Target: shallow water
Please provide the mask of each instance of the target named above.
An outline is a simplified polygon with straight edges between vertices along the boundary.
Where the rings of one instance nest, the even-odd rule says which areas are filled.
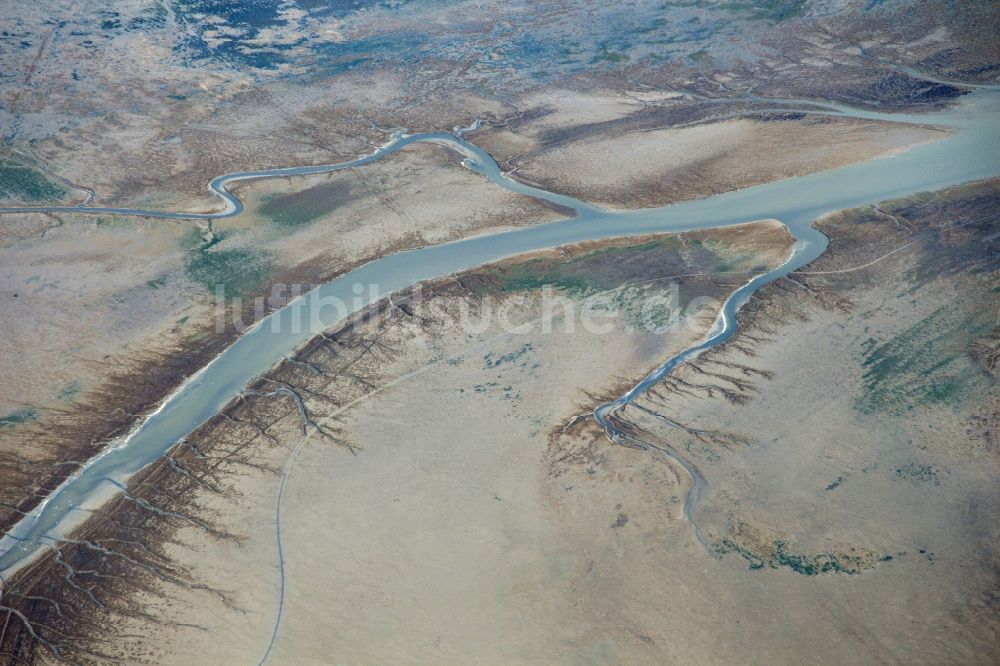
[[[735,313],[755,290],[813,260],[826,248],[826,238],[809,224],[824,213],[942,188],[1000,174],[1000,92],[983,89],[969,95],[955,109],[926,115],[880,113],[824,104],[830,114],[954,127],[950,137],[890,157],[658,208],[621,212],[605,211],[572,198],[518,183],[503,175],[495,161],[482,150],[450,133],[401,136],[369,156],[338,165],[267,170],[219,176],[209,186],[227,206],[218,214],[200,214],[118,208],[75,207],[9,208],[0,212],[43,210],[189,219],[210,219],[239,214],[243,204],[224,189],[240,180],[320,173],[364,165],[419,141],[447,144],[466,155],[466,166],[504,188],[575,210],[577,216],[566,220],[404,252],[378,259],[319,287],[314,298],[296,300],[259,323],[184,384],[131,433],[88,462],[0,540],[0,570],[6,576],[38,554],[45,535],[58,536],[87,516],[85,512],[116,492],[128,477],[157,459],[241,393],[253,378],[262,374],[317,333],[336,324],[343,314],[332,308],[311,312],[312,303],[333,297],[360,310],[373,300],[368,291],[358,297],[353,285],[378,285],[381,296],[423,280],[447,275],[523,252],[583,241],[651,233],[722,227],[770,217],[785,223],[798,241],[792,257],[781,267],[754,279],[729,297],[707,341],[667,361],[619,400],[597,408],[595,415],[602,424],[607,413],[634,398],[685,359],[730,337],[735,329]],[[297,317],[317,325],[296,330],[292,322]],[[819,104],[802,100],[770,100],[776,103]]]

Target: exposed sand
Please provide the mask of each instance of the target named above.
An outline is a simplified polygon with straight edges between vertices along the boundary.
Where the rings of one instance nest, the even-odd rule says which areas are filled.
[[[941,132],[924,128],[858,121],[823,121],[816,122],[735,120],[687,128],[656,130],[585,140],[542,154],[527,163],[517,172],[531,181],[545,183],[593,202],[620,208],[660,205],[819,171],[890,154],[944,136]]]
[[[783,178],[793,177],[887,155],[945,136],[943,131],[917,126],[821,116],[759,114],[750,118],[726,118],[750,107],[733,105],[699,106],[689,101],[672,100],[665,94],[650,108],[631,95],[587,97],[569,90],[564,94],[550,94],[531,100],[523,118],[516,118],[501,128],[487,130],[474,138],[524,180],[597,204],[622,209],[649,207],[707,196]]]

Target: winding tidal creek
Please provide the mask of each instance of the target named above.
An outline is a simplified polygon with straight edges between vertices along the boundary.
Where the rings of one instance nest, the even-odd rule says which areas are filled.
[[[519,183],[504,175],[492,157],[456,133],[400,134],[372,154],[341,164],[255,171],[217,176],[208,188],[223,201],[224,209],[210,214],[83,206],[63,206],[0,208],[0,213],[47,212],[108,214],[177,219],[218,219],[240,214],[244,204],[226,189],[238,181],[323,173],[366,165],[420,141],[447,145],[465,155],[465,166],[509,191],[547,201],[575,212],[574,217],[537,226],[398,253],[375,260],[317,288],[314,298],[295,300],[262,320],[182,385],[134,429],[89,460],[0,539],[0,573],[6,577],[45,551],[43,546],[81,522],[90,511],[120,490],[130,476],[157,460],[244,391],[248,384],[317,334],[342,320],[344,313],[331,308],[311,313],[312,304],[337,299],[358,311],[371,304],[371,296],[359,298],[353,288],[357,284],[378,285],[381,295],[524,252],[584,241],[636,235],[723,227],[763,219],[776,219],[786,225],[796,241],[792,256],[779,268],[757,276],[729,297],[704,341],[667,360],[623,396],[596,408],[594,416],[613,439],[621,436],[608,418],[687,359],[728,339],[735,332],[737,311],[757,289],[811,262],[826,249],[827,238],[810,224],[823,214],[1000,175],[1000,91],[984,87],[964,96],[955,108],[928,114],[889,114],[806,100],[767,100],[779,111],[803,111],[828,115],[938,126],[952,130],[948,137],[884,158],[663,207],[623,212],[606,211],[573,198]],[[695,484],[686,504],[688,515],[703,491],[697,472],[679,460],[691,474]],[[293,326],[293,320],[310,322],[310,326]]]

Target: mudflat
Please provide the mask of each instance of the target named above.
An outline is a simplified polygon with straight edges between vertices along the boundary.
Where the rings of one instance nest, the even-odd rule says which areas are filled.
[[[123,2],[82,6],[45,1],[0,7],[0,483],[0,660],[5,663],[865,663],[993,663],[997,662],[997,207],[998,9],[976,1],[631,2],[582,0]],[[345,296],[357,304],[302,331],[255,335],[309,297]],[[251,171],[220,199],[216,178]]]

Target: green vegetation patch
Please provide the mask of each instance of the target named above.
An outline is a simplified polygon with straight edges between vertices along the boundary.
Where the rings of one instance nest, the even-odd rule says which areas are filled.
[[[36,421],[38,418],[38,414],[36,410],[31,408],[24,408],[16,411],[6,416],[0,418],[0,429],[12,428],[25,423]]]
[[[9,161],[2,161],[0,165],[0,197],[25,201],[57,201],[65,196],[66,190],[60,185],[52,181],[35,168]]]
[[[294,193],[268,196],[257,210],[260,214],[271,219],[274,224],[284,227],[295,227],[302,226],[328,215],[341,206],[348,198],[350,186],[344,182],[336,181],[322,184]]]
[[[271,267],[269,258],[262,253],[247,249],[236,248],[193,253],[189,256],[186,266],[187,275],[194,282],[204,287],[211,292],[215,292],[221,286],[226,297],[249,295],[258,292],[270,273]]]
[[[975,340],[987,334],[992,328],[994,315],[985,308],[977,308],[967,313],[955,305],[942,307],[883,343],[871,337],[863,344],[862,361],[864,371],[862,395],[855,401],[855,408],[864,413],[885,413],[901,415],[919,406],[930,404],[956,405],[992,379],[970,361],[967,351]]]

